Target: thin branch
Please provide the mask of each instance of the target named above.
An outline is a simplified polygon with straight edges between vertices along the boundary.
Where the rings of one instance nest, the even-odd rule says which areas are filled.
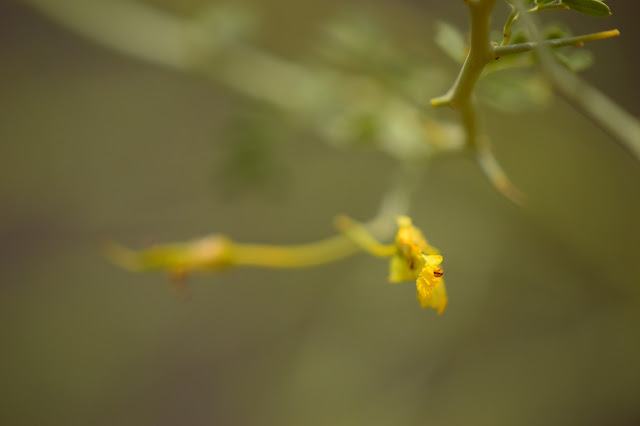
[[[504,46],[508,45],[512,35],[512,26],[516,23],[519,18],[519,12],[513,5],[511,11],[505,24],[503,30],[503,39],[500,45]]]
[[[540,44],[547,48],[557,48],[571,46],[581,47],[584,43],[596,41],[621,35],[618,29],[613,30],[605,31],[586,35],[548,40],[537,42],[530,42],[504,46],[497,46],[494,48],[494,52],[498,58],[499,57],[533,51],[540,48]]]
[[[41,0],[26,0],[30,5],[64,26],[94,41],[98,42],[118,51],[150,62],[183,70],[190,68],[193,55],[189,48],[195,35],[186,30],[189,26],[189,22],[135,2],[121,1],[71,0],[60,1]]]

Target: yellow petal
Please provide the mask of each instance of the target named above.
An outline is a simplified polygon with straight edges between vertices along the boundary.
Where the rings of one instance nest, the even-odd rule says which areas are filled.
[[[444,280],[440,278],[436,279],[436,283],[434,286],[430,286],[420,277],[417,282],[417,296],[422,308],[430,307],[437,310],[438,314],[442,314],[446,308],[448,300],[445,287]]]
[[[440,268],[443,259],[438,250],[428,244],[420,230],[412,224],[411,218],[401,216],[397,218],[399,228],[395,239],[396,253],[391,260],[389,281],[393,282],[406,281],[412,279],[416,280],[417,292],[417,298],[423,308],[430,307],[436,309],[440,315],[446,307],[447,303],[446,291],[442,277],[443,272]]]
[[[424,259],[427,265],[433,268],[437,268],[442,263],[443,259],[444,258],[440,255],[424,255]]]

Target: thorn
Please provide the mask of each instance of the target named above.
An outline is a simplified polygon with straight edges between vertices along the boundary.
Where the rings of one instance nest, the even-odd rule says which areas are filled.
[[[495,182],[496,187],[500,193],[501,193],[516,205],[521,206],[525,204],[526,196],[520,190],[516,188],[506,176],[503,176],[502,178]]]
[[[513,185],[494,157],[492,152],[489,148],[485,147],[476,152],[476,161],[485,175],[495,188],[499,192],[515,204],[521,206],[524,204],[525,198],[524,194]]]

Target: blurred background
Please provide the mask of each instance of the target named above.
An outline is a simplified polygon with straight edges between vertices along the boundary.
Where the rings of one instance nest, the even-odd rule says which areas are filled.
[[[136,247],[218,233],[246,242],[303,243],[331,235],[333,216],[342,212],[363,220],[374,216],[397,161],[370,147],[331,146],[307,118],[292,120],[290,111],[250,97],[238,86],[178,67],[167,66],[94,42],[25,3],[0,0],[0,334],[3,344],[0,366],[0,423],[8,425],[205,425],[631,425],[640,424],[640,166],[598,128],[558,97],[545,106],[514,115],[484,107],[483,114],[499,161],[528,200],[518,208],[496,192],[470,160],[452,155],[431,162],[410,208],[414,221],[443,253],[450,304],[443,316],[419,308],[413,283],[388,285],[386,262],[363,255],[312,269],[288,270],[235,269],[225,273],[192,277],[190,301],[179,300],[162,274],[133,274],[110,265],[101,255],[97,243],[109,238]],[[424,100],[444,92],[459,69],[432,41],[436,21],[445,20],[466,31],[467,14],[462,2],[402,1],[301,2],[274,0],[242,3],[259,25],[245,36],[256,46],[285,59],[315,63],[321,29],[347,9],[375,24],[373,35],[390,36],[417,68],[429,71]],[[582,75],[636,116],[640,115],[637,3],[611,0],[612,18],[598,19],[558,11],[542,18],[562,22],[576,34],[618,28],[623,36],[589,45],[596,63]],[[138,4],[169,17],[195,20],[209,1],[147,0]],[[494,27],[498,30],[508,10],[499,4]],[[436,116],[455,124],[456,113],[445,111]],[[276,92],[292,96],[286,81]]]

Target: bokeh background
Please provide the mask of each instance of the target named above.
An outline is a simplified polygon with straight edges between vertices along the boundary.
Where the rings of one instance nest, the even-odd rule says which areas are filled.
[[[243,269],[190,279],[192,298],[185,302],[176,297],[162,274],[132,274],[110,265],[100,254],[97,243],[110,238],[136,247],[221,232],[243,242],[302,243],[330,235],[333,216],[344,212],[362,220],[373,216],[393,174],[394,161],[376,151],[335,149],[304,128],[281,124],[287,117],[200,76],[169,69],[100,46],[55,23],[23,3],[0,0],[0,337],[0,423],[8,425],[515,425],[640,425],[640,167],[617,144],[560,98],[544,109],[513,116],[487,109],[485,120],[501,163],[528,198],[525,207],[516,207],[492,189],[471,161],[451,156],[431,164],[412,205],[412,217],[444,255],[450,304],[443,316],[418,308],[414,284],[388,286],[386,262],[363,255],[313,269],[286,271]],[[575,33],[620,28],[623,37],[591,45],[597,64],[583,76],[637,116],[639,112],[637,3],[611,0],[612,18],[598,19],[559,13],[548,18],[564,21]],[[462,2],[408,1],[360,1],[349,5],[377,16],[403,43],[424,45],[426,63],[438,60],[451,82],[458,69],[431,42],[435,20],[443,19],[465,28],[467,17]],[[261,17],[261,45],[294,59],[309,57],[308,47],[318,27],[345,6],[345,1],[303,2],[275,0],[250,5]],[[189,14],[205,2],[146,1],[147,5],[177,14]],[[261,142],[238,152],[238,136],[258,127]]]

